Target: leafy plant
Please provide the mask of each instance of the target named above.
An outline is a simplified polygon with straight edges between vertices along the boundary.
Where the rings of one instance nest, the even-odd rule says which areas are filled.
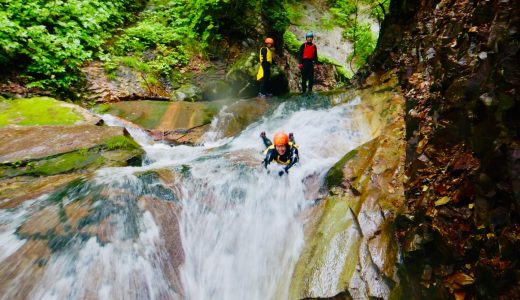
[[[56,0],[52,1],[38,0],[17,1],[8,0],[0,2],[0,67],[5,70],[14,66],[21,67],[22,73],[30,82],[29,87],[40,87],[45,89],[66,90],[80,81],[79,70],[81,65],[86,61],[92,59],[101,48],[102,44],[110,35],[114,28],[121,25],[132,17],[132,13],[143,7],[144,0]]]

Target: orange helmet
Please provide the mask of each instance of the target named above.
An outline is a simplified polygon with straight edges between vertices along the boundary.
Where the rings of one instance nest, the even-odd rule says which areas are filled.
[[[284,132],[277,132],[274,136],[273,141],[274,139],[274,145],[276,146],[283,145],[287,145],[289,141],[289,139],[288,135]]]
[[[274,40],[271,38],[269,37],[265,39],[265,44],[274,44]]]

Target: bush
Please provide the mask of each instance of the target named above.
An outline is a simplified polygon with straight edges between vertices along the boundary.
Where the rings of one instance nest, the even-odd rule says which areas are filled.
[[[371,29],[370,23],[359,23],[354,27],[350,27],[345,33],[347,38],[355,43],[354,46],[355,51],[349,55],[348,60],[354,60],[356,68],[359,68],[365,64],[368,58],[375,48],[377,42],[377,38],[373,36]]]
[[[141,8],[145,0],[56,0],[52,1],[40,0],[17,1],[13,0],[8,0],[0,3],[0,67],[5,70],[10,65],[21,66],[23,72],[30,82],[29,86],[62,90],[68,88],[79,81],[79,69],[83,62],[93,58],[105,40],[116,26],[120,26],[131,17],[133,12]]]
[[[362,6],[357,7],[358,2],[355,0],[329,0],[334,18],[334,22],[338,25],[347,28],[344,33],[344,37],[353,43],[354,48],[354,52],[349,55],[348,61],[354,61],[356,68],[363,66],[366,62],[368,58],[375,48],[377,41],[377,37],[372,34],[369,23],[360,21],[359,15],[367,13],[381,23],[386,13],[388,12],[389,0],[383,0],[376,2],[369,0],[361,0]],[[356,21],[356,12],[358,16]],[[367,9],[371,11],[366,12]]]

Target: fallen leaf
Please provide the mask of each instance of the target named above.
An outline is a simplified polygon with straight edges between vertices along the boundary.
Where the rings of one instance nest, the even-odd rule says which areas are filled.
[[[424,192],[428,190],[429,187],[425,185],[422,186],[422,191]]]
[[[474,203],[472,203],[468,205],[469,209],[473,209],[474,205]]]
[[[451,201],[451,198],[447,196],[445,196],[439,199],[440,200],[435,201],[435,206],[440,206],[446,204]]]
[[[445,283],[449,285],[450,286],[455,285],[459,286],[470,285],[474,283],[474,278],[464,273],[459,272],[454,274],[453,274],[445,278]]]

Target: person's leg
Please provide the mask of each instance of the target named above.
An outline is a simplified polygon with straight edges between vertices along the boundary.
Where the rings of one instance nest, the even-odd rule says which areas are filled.
[[[260,79],[260,83],[259,94],[261,95],[265,95],[266,83],[266,79],[265,75],[263,75],[265,76]]]
[[[307,61],[309,60],[305,60],[303,61],[302,76],[302,91],[303,93],[307,92],[307,82],[308,80],[310,85],[310,72],[312,69],[312,62]]]
[[[264,94],[266,95],[270,95],[271,91],[270,82],[270,65],[269,65],[264,69],[265,71],[264,75],[265,81],[265,89]]]
[[[308,83],[309,92],[312,92],[312,90],[314,82],[314,66],[311,66],[309,72],[309,85]]]
[[[302,75],[301,83],[301,87],[302,89],[301,88],[302,93],[304,93],[306,89],[306,80],[304,72],[302,70],[301,76]]]

